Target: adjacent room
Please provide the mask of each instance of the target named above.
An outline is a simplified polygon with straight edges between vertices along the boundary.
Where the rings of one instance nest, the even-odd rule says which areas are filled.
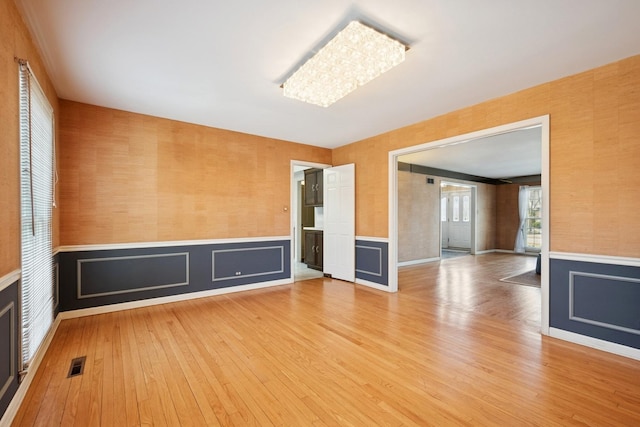
[[[640,425],[640,226],[628,217],[639,210],[640,106],[640,1],[567,0],[458,2],[430,0],[300,2],[296,0],[217,2],[0,0],[0,426],[232,425]]]

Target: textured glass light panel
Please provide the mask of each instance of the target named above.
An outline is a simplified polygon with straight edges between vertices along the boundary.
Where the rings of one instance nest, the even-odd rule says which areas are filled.
[[[340,32],[294,73],[283,85],[283,92],[285,96],[321,106],[327,107],[352,91],[404,61],[406,47],[401,43],[379,32],[356,21],[352,21],[345,29]]]

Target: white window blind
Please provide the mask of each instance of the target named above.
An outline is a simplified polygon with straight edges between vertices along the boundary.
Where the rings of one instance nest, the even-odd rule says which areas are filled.
[[[54,180],[53,173],[54,134],[53,117],[53,110],[27,64],[21,61],[20,66],[20,134],[21,238],[21,330],[22,334],[21,347],[21,371],[26,368],[47,334],[53,322],[53,274],[52,251],[52,213]]]

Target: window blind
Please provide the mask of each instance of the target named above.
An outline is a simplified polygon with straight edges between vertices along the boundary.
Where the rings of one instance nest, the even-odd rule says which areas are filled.
[[[28,64],[20,62],[20,164],[21,234],[21,371],[26,368],[47,334],[53,322],[53,286],[52,237],[53,169],[53,110],[37,81],[32,74]]]

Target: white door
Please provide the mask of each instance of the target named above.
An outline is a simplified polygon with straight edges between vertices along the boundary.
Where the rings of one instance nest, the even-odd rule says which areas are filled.
[[[447,193],[448,197],[449,212],[448,231],[448,247],[469,249],[471,245],[471,229],[470,225],[471,217],[471,190],[464,190]]]
[[[324,231],[323,254],[323,272],[330,275],[334,278],[352,282],[355,282],[355,164],[346,165],[323,169],[324,187]]]

